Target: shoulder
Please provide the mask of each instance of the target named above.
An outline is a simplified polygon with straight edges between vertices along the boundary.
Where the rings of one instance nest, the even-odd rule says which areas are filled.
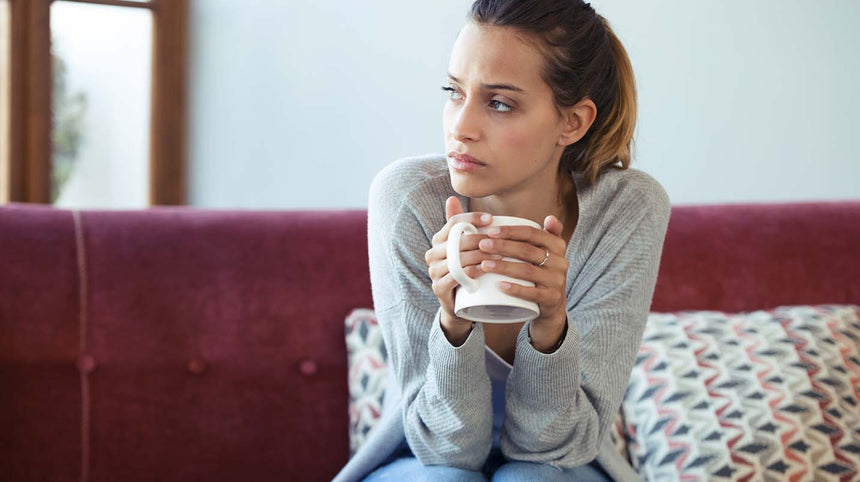
[[[405,207],[424,216],[431,216],[441,212],[444,220],[444,202],[447,197],[456,194],[451,185],[445,156],[440,154],[428,154],[397,159],[385,166],[374,177],[369,188],[369,209],[383,209],[392,212],[401,212]]]
[[[399,158],[384,166],[374,177],[371,183],[370,191],[380,194],[386,194],[405,199],[417,190],[430,189],[439,185],[450,184],[447,166],[444,156],[437,154],[427,154],[427,155]]]
[[[598,198],[625,206],[629,208],[636,206],[640,209],[668,217],[671,207],[671,201],[665,189],[659,181],[647,172],[634,168],[612,169],[603,172],[594,187]]]
[[[420,234],[428,239],[445,224],[445,201],[449,195],[457,195],[451,184],[445,156],[440,154],[428,154],[397,159],[382,168],[374,177],[370,185],[368,203],[368,220],[370,228],[389,232],[392,238],[405,236],[407,232],[416,236]]]

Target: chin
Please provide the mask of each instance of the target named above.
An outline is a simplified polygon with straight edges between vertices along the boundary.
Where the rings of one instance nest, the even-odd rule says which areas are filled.
[[[473,179],[469,179],[453,170],[449,169],[452,187],[455,192],[461,196],[472,198],[480,198],[492,195],[492,192],[488,192],[487,187],[482,187],[475,185],[477,184]]]
[[[452,169],[449,168],[449,173],[451,181],[451,185],[454,191],[461,196],[472,197],[472,189],[470,189],[470,182],[462,178],[462,176]]]

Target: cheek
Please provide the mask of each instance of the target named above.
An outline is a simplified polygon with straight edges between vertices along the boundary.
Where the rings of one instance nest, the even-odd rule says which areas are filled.
[[[500,129],[505,137],[503,140],[506,144],[515,144],[519,146],[527,146],[535,153],[547,151],[547,145],[551,146],[555,143],[555,139],[557,127],[550,116],[542,113],[530,113],[530,115],[520,117],[517,120],[506,125],[499,125]]]
[[[521,160],[537,157],[541,151],[541,137],[539,132],[535,132],[534,126],[529,126],[527,123],[519,124],[501,127],[496,134],[497,144],[500,153],[505,153],[505,157]]]
[[[529,130],[524,128],[514,126],[502,129],[498,137],[502,144],[508,149],[512,149],[518,151],[528,148],[530,143],[534,141],[533,137],[529,135]]]

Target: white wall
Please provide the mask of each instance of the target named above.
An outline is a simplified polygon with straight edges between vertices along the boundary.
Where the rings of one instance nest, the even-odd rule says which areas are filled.
[[[450,50],[471,2],[466,0],[379,0],[359,2],[236,0],[193,0],[191,21],[190,202],[194,206],[288,209],[365,208],[368,185],[378,169],[397,157],[444,151],[441,122],[444,94],[438,89],[445,77]],[[628,49],[636,74],[641,99],[636,158],[631,166],[650,172],[665,186],[674,204],[860,198],[860,98],[852,87],[860,84],[860,1],[838,0],[811,3],[794,0],[723,1],[718,3],[674,1],[601,0],[592,2],[598,12],[607,17]]]
[[[673,203],[802,200],[860,198],[860,96],[857,92],[860,80],[860,2],[852,0],[828,0],[812,3],[795,0],[770,0],[710,2],[603,0],[592,3],[611,23],[627,47],[636,72],[640,95],[639,165],[665,184]]]

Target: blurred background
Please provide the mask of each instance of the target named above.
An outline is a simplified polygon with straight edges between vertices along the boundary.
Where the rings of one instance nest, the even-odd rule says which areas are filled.
[[[0,0],[0,200],[44,203],[65,207],[112,209],[138,208],[158,204],[181,204],[207,208],[300,209],[366,208],[368,187],[376,171],[399,157],[444,152],[442,127],[443,85],[452,46],[471,2],[458,0],[384,0],[322,2],[303,0]],[[714,2],[603,0],[590,2],[607,19],[627,49],[636,74],[640,108],[633,167],[648,172],[663,184],[674,204],[860,199],[860,2],[852,0],[771,0]]]

